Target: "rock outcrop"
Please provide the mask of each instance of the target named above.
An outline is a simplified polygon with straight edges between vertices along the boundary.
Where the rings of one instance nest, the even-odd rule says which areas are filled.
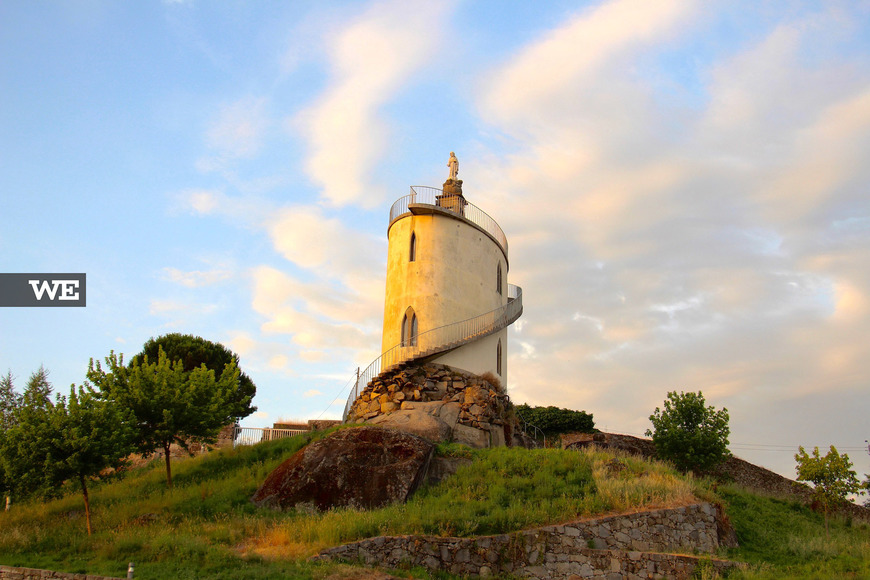
[[[398,429],[421,436],[434,442],[457,442],[476,448],[510,445],[529,446],[527,441],[519,431],[509,398],[499,386],[480,376],[456,370],[444,365],[431,363],[403,368],[381,375],[368,385],[353,404],[347,418],[347,422],[364,422]]]
[[[395,502],[404,502],[418,487],[426,475],[434,448],[432,443],[418,436],[389,429],[365,426],[340,430],[303,448],[284,462],[270,474],[251,499],[257,506],[281,509],[297,508],[326,510],[335,507],[377,508]]]

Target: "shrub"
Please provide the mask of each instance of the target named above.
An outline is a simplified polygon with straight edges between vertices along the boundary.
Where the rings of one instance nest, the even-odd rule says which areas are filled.
[[[646,435],[651,436],[659,457],[672,461],[678,469],[685,471],[710,469],[730,456],[727,446],[730,431],[728,425],[729,418],[727,409],[716,410],[711,406],[705,408],[705,399],[700,391],[696,393],[683,393],[669,392],[664,403],[664,409],[656,408],[650,418],[655,430],[647,430]]]
[[[560,434],[574,432],[595,432],[592,414],[553,406],[543,407],[531,407],[525,403],[516,407],[516,415],[524,422],[537,427],[548,437]]]

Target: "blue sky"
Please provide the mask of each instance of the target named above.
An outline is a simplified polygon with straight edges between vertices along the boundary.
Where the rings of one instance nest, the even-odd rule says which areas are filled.
[[[509,281],[523,287],[525,314],[509,333],[509,392],[515,402],[586,409],[602,429],[639,434],[649,428],[648,416],[670,390],[702,390],[710,404],[730,409],[734,453],[792,476],[796,446],[838,445],[866,472],[870,378],[870,5],[866,2],[710,2],[621,0],[606,2],[93,2],[19,2],[0,3],[0,272],[86,272],[89,304],[85,309],[0,309],[0,371],[11,370],[20,386],[42,364],[59,390],[83,381],[88,360],[117,352],[134,355],[148,338],[170,332],[194,333],[231,346],[258,387],[259,412],[244,423],[264,427],[279,418],[338,417],[350,376],[380,354],[388,208],[413,185],[441,185],[450,151],[457,151],[467,198],[493,216],[505,230],[511,247]]]

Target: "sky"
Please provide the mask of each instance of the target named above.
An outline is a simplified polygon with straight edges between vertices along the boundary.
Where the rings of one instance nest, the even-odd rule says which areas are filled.
[[[860,474],[870,471],[866,445],[870,397],[870,3],[863,1],[494,1],[248,2],[189,0],[0,2],[0,272],[83,272],[87,274],[86,308],[0,308],[0,372],[11,371],[19,388],[43,364],[58,391],[83,382],[89,361],[117,353],[134,356],[149,338],[172,332],[199,335],[232,348],[257,386],[257,411],[242,424],[267,427],[279,419],[339,418],[355,371],[380,355],[389,207],[414,185],[441,186],[450,151],[457,152],[466,198],[498,221],[510,243],[508,281],[523,288],[524,314],[508,331],[508,393],[514,402],[586,410],[601,430],[642,435],[669,391],[702,391],[709,405],[729,409],[732,453],[793,478],[796,448],[833,445],[849,454]]]

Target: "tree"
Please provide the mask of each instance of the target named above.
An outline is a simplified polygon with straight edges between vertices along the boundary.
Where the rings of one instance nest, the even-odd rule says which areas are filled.
[[[14,417],[17,409],[21,403],[21,396],[16,391],[14,385],[14,378],[10,370],[6,375],[0,378],[0,433],[4,432],[14,424]]]
[[[847,495],[861,491],[861,485],[849,459],[847,454],[840,455],[832,444],[829,451],[825,456],[821,457],[818,447],[815,447],[811,457],[803,447],[799,447],[799,452],[795,455],[797,476],[797,480],[811,482],[813,486],[813,498],[822,503],[824,510],[826,535],[829,539],[828,515],[830,506],[845,500]]]
[[[164,351],[170,362],[180,360],[184,371],[189,373],[203,365],[214,372],[219,381],[227,364],[234,363],[239,369],[239,388],[233,402],[238,408],[233,415],[237,418],[245,417],[256,411],[256,407],[250,405],[256,393],[256,387],[251,378],[240,370],[240,360],[238,355],[220,343],[216,343],[195,335],[171,333],[156,338],[152,338],[145,343],[141,352],[133,357],[130,362],[131,365],[147,356],[150,361],[157,361],[160,348]]]
[[[10,369],[7,374],[0,379],[0,442],[6,441],[6,432],[15,424],[17,411],[21,403],[21,396],[15,391],[14,380]],[[0,454],[0,492],[8,492],[10,487],[6,480],[3,456]]]
[[[0,468],[3,472],[4,484],[8,491],[19,497],[25,497],[43,492],[45,485],[41,466],[30,461],[41,453],[40,443],[32,437],[16,438],[16,428],[23,424],[36,426],[37,429],[47,421],[46,417],[53,407],[51,399],[52,386],[48,379],[48,371],[42,366],[31,375],[22,395],[16,395],[10,371],[3,380],[3,390],[11,392],[8,397],[10,409],[3,419],[7,426],[0,442]]]
[[[38,370],[31,374],[22,396],[22,405],[39,407],[43,408],[51,406],[51,395],[54,389],[48,379],[49,372],[42,365]]]
[[[92,532],[90,504],[87,483],[108,468],[119,468],[131,450],[132,426],[123,412],[113,403],[99,399],[90,388],[72,386],[69,398],[59,395],[54,402],[37,397],[27,397],[17,413],[15,424],[7,430],[0,447],[4,460],[4,469],[10,482],[15,482],[16,490],[22,495],[57,496],[65,481],[74,480],[80,485],[84,499],[88,534]],[[34,374],[45,379],[44,368]],[[32,383],[44,388],[46,383]]]
[[[716,411],[712,406],[706,407],[702,393],[678,393],[674,391],[667,394],[663,409],[657,407],[649,418],[655,430],[647,430],[646,435],[651,436],[659,457],[672,461],[678,469],[683,471],[696,470],[702,471],[710,469],[730,456],[727,446],[730,430],[728,426],[729,416],[726,408]]]
[[[239,371],[234,362],[227,364],[219,378],[215,380],[215,373],[204,364],[190,372],[185,371],[180,360],[171,363],[161,348],[155,362],[145,355],[124,366],[122,354],[119,358],[112,352],[105,359],[107,367],[105,372],[99,362],[90,361],[87,378],[99,388],[104,398],[115,402],[132,413],[136,433],[134,439],[135,449],[147,457],[160,448],[164,452],[168,487],[172,487],[170,456],[170,446],[174,443],[189,452],[191,442],[214,443],[221,428],[239,416],[240,408],[250,408],[250,397],[239,395]]]

